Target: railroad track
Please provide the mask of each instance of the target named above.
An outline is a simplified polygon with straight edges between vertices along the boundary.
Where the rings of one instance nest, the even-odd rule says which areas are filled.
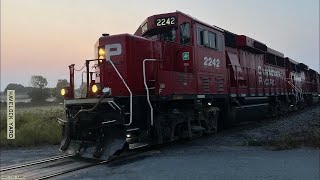
[[[25,167],[36,165],[50,162],[55,161],[61,159],[68,158],[66,157],[71,157],[71,155],[62,155],[60,156],[56,156],[47,158],[34,161],[32,161],[20,164],[13,165],[2,168],[0,168],[0,171],[1,173],[12,170]]]
[[[11,166],[4,167],[0,169],[1,174],[0,179],[19,179],[17,178],[24,179],[34,179],[39,180],[53,178],[69,173],[84,169],[91,167],[96,166],[103,164],[110,165],[120,163],[126,161],[137,159],[141,157],[149,156],[151,155],[160,153],[160,151],[154,150],[144,151],[140,151],[136,150],[138,151],[126,152],[119,156],[112,157],[109,161],[101,161],[73,156],[68,155],[58,156],[48,158]]]

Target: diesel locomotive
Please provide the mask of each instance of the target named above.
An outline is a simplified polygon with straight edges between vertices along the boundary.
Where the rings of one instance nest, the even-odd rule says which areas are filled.
[[[64,105],[66,112],[66,118],[57,120],[63,125],[62,139],[60,149],[70,154],[99,159],[107,159],[112,155],[126,149],[132,149],[151,146],[187,138],[193,138],[212,133],[241,121],[248,121],[263,118],[267,116],[277,116],[319,102],[320,90],[320,74],[306,65],[284,56],[284,54],[269,47],[263,43],[244,35],[239,35],[201,21],[179,11],[170,13],[154,15],[145,19],[134,34],[123,34],[115,35],[103,34],[95,44],[95,58],[85,61],[84,77],[87,91],[84,97],[75,97],[75,85],[74,80],[75,64],[69,66],[70,77],[69,86],[62,89],[61,93],[64,97]]]

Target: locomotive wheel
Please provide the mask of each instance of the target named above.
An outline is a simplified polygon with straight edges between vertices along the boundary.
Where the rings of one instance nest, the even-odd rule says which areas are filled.
[[[226,128],[230,128],[235,123],[237,119],[236,118],[236,110],[234,106],[228,105],[224,111],[222,111],[222,116],[224,116],[223,120],[221,124],[223,129]]]
[[[99,136],[98,144],[96,148],[96,150],[93,155],[93,156],[98,158],[99,157],[101,156],[103,149],[104,146],[103,143],[105,136],[106,132],[104,128],[100,133],[100,138]]]
[[[283,111],[283,107],[281,106],[283,106],[281,102],[282,101],[277,101],[277,114],[279,117],[284,114]]]
[[[279,103],[280,102],[275,101],[271,104],[270,105],[269,107],[271,112],[271,117],[277,117],[281,115],[281,107]]]
[[[216,132],[217,132],[218,128],[218,121],[219,109],[214,107],[210,107],[202,110],[199,115],[200,115],[199,118],[201,122],[201,126],[205,128],[205,129],[204,133],[209,134]]]
[[[216,112],[210,111],[207,112],[208,114],[207,113],[208,117],[208,129],[209,133],[211,132],[215,132],[217,131],[217,127]]]
[[[153,135],[154,139],[153,137],[154,142],[152,143],[157,144],[162,144],[163,142],[163,137],[162,133],[161,120],[165,117],[159,113],[158,112],[154,121],[154,126],[152,127],[153,129]]]

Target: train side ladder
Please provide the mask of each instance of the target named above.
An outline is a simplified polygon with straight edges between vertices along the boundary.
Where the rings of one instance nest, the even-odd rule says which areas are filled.
[[[303,101],[304,101],[303,94],[301,93],[303,93],[302,89],[294,85],[291,81],[292,80],[287,78],[286,80],[287,82],[294,90],[296,102]]]
[[[146,77],[146,62],[153,62],[151,61],[155,62],[159,62],[162,60],[152,59],[144,59],[143,62],[143,75],[144,85],[146,92],[147,101],[150,109],[150,123],[152,127],[154,122],[153,119],[153,107],[150,100],[150,95],[149,90],[152,90],[156,88],[154,87],[148,87]],[[154,80],[148,80],[151,81],[156,81]]]

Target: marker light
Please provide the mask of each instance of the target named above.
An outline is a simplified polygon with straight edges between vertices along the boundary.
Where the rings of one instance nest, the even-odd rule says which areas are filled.
[[[62,96],[65,96],[67,93],[66,89],[64,87],[63,90],[62,88],[60,92]]]
[[[99,59],[105,59],[105,55],[106,53],[104,49],[103,48],[99,48],[98,55],[99,53]]]
[[[101,89],[99,84],[94,84],[91,89],[93,93],[98,93],[100,90]]]
[[[99,51],[99,55],[104,56],[105,54],[105,50],[102,48],[100,48]]]

